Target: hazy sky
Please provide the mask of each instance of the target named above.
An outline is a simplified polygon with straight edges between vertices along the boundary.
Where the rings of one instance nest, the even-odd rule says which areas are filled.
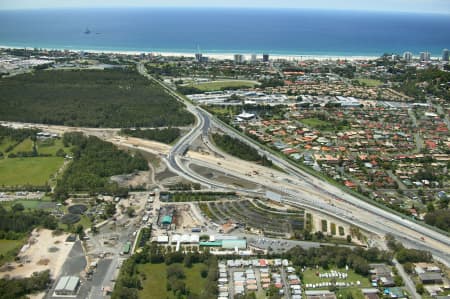
[[[381,11],[393,11],[443,13],[450,14],[450,0],[349,0],[249,0],[245,1],[241,0],[0,0],[0,9],[50,8],[87,7],[132,7],[136,6],[163,7],[241,7],[278,8],[306,8],[329,9],[347,9],[358,10]]]

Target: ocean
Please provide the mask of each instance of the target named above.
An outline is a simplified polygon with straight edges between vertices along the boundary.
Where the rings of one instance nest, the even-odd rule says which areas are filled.
[[[124,8],[122,9],[57,9],[0,11],[0,46],[43,48],[77,50],[133,51],[152,52],[196,52],[199,48],[202,53],[265,53],[283,55],[350,56],[378,56],[384,53],[396,53],[401,54],[405,51],[411,51],[415,55],[422,51],[429,51],[434,56],[440,56],[443,48],[450,48],[450,15],[425,14],[305,10],[295,9],[213,9],[173,8]],[[91,34],[85,34],[86,29],[90,30]]]

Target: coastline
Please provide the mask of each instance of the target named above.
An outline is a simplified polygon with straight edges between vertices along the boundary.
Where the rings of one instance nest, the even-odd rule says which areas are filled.
[[[136,56],[141,54],[150,55],[170,57],[195,57],[195,52],[160,51],[147,51],[125,50],[94,49],[86,49],[42,48],[37,49],[49,51],[55,50],[60,51],[66,51],[74,53],[83,52],[87,53],[102,54],[132,55]],[[367,55],[341,55],[329,54],[331,55],[323,54],[278,54],[268,52],[270,60],[276,59],[295,60],[299,61],[306,60],[317,60],[321,61],[332,60],[347,60],[351,61],[362,60],[373,60],[378,58],[381,56]],[[263,53],[258,53],[242,52],[236,51],[235,53],[225,52],[213,52],[203,51],[202,54],[206,57],[217,60],[225,60],[229,59],[233,60],[235,54],[243,55],[245,60],[250,60],[252,54],[256,54],[258,59],[262,58]],[[21,49],[34,50],[34,47],[22,47],[16,46],[0,45],[0,49]]]

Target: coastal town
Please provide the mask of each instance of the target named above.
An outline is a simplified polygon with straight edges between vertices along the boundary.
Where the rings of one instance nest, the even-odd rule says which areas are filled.
[[[116,53],[0,48],[0,84],[12,99],[19,93],[17,86],[26,91],[28,84],[42,84],[41,76],[51,76],[60,96],[71,84],[95,94],[95,99],[102,99],[101,91],[115,100],[113,94],[127,94],[128,98],[139,98],[150,86],[153,93],[146,96],[164,100],[158,107],[179,101],[189,108],[180,112],[171,106],[173,118],[148,122],[146,115],[129,120],[120,115],[108,116],[124,108],[118,100],[109,112],[91,102],[90,109],[84,109],[82,100],[75,98],[77,108],[66,115],[64,109],[74,109],[70,103],[54,115],[34,115],[28,110],[27,121],[18,119],[15,106],[5,99],[4,108],[13,111],[0,122],[0,170],[9,175],[0,175],[0,210],[11,219],[40,215],[45,221],[33,220],[32,231],[1,222],[8,232],[1,230],[0,280],[6,285],[8,280],[34,279],[44,286],[30,288],[33,298],[277,298],[289,299],[309,298],[447,298],[450,293],[448,249],[450,182],[448,171],[450,158],[450,79],[448,50],[443,50],[442,57],[430,57],[429,53],[392,53],[370,58],[285,57],[262,54],[216,56],[203,53],[171,55],[151,53]],[[97,114],[99,123],[91,123],[79,116],[91,109]],[[197,120],[180,117],[195,110],[199,109]],[[42,167],[40,173],[28,173],[30,166]],[[41,85],[38,90],[47,97],[46,85]],[[18,169],[22,172],[20,177],[12,176]]]

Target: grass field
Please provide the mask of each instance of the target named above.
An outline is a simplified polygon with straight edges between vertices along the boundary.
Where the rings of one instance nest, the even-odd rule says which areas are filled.
[[[371,87],[375,87],[380,85],[384,82],[379,81],[381,80],[369,79],[358,79],[357,81],[362,84],[366,84],[364,85]]]
[[[8,240],[0,239],[0,265],[1,265],[6,262],[12,261],[14,259],[15,255],[15,251],[20,249],[20,248],[24,242],[23,240]]]
[[[176,297],[173,293],[166,290],[167,276],[166,270],[168,266],[164,263],[160,264],[151,264],[139,265],[138,269],[140,273],[145,273],[147,279],[142,282],[143,289],[139,291],[139,298],[154,299],[166,298],[175,299]],[[200,276],[200,270],[207,265],[199,263],[192,266],[192,268],[183,268],[186,276],[185,280],[186,286],[190,289],[192,293],[199,294],[205,286],[206,280]]]
[[[320,282],[331,282],[332,278],[320,278],[320,277],[316,275],[316,272],[324,273],[325,272],[329,272],[333,269],[325,270],[321,268],[317,270],[315,269],[308,269],[304,272],[303,273],[303,279],[304,283],[312,284],[316,284]],[[349,277],[345,280],[341,280],[337,279],[337,281],[354,282],[355,284],[358,279],[361,283],[362,284],[358,287],[371,287],[370,282],[368,278],[355,273],[353,270],[349,269],[347,272]],[[346,272],[345,269],[334,269],[335,270],[341,272]]]
[[[301,119],[301,122],[309,126],[316,128],[325,128],[330,127],[328,128],[333,128],[333,126],[331,123],[315,118],[304,118],[306,119]]]
[[[0,143],[0,152],[5,153],[7,148],[10,146],[15,144],[15,142],[10,140],[9,138],[4,138],[6,139],[2,139]]]
[[[348,288],[344,289],[341,289],[336,292],[337,299],[338,298],[350,298],[350,296],[351,294],[351,298],[358,299],[364,299],[365,297],[360,289],[356,288]]]
[[[215,91],[222,90],[226,88],[238,88],[242,87],[245,88],[254,87],[257,83],[253,81],[243,80],[229,80],[225,81],[216,81],[201,83],[192,84],[191,86],[192,86],[199,89],[203,91]]]
[[[45,198],[45,197],[41,200],[18,200],[10,201],[0,202],[0,205],[7,209],[9,209],[15,204],[19,203],[23,205],[25,209],[51,209],[55,207],[56,203],[51,201],[51,198]]]
[[[52,174],[53,174],[63,165],[63,158],[59,157],[26,157],[28,158],[0,159],[0,185],[10,186],[25,185],[27,184],[41,186],[46,184]]]
[[[12,153],[27,152],[31,152],[33,148],[33,142],[31,139],[27,138],[17,145],[12,151]]]
[[[16,248],[22,244],[22,241],[20,240],[7,240],[1,239],[0,242],[0,254],[4,255],[10,251]]]
[[[69,152],[68,148],[64,149],[63,143],[61,139],[51,139],[49,140],[39,140],[37,143],[37,150],[39,154],[42,154],[55,156],[57,151],[62,148],[62,150],[63,148],[67,154]]]

